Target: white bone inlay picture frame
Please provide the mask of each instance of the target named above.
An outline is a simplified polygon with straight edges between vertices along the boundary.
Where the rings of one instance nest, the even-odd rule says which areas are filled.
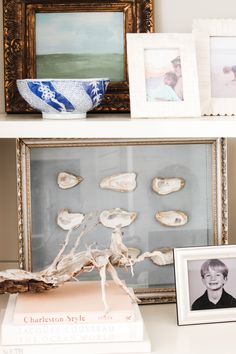
[[[200,117],[200,108],[195,45],[193,34],[168,34],[152,33],[150,34],[127,34],[127,43],[128,65],[130,88],[131,110],[131,118],[180,117]]]
[[[236,115],[236,50],[236,19],[197,19],[193,21],[193,32],[196,42],[197,59],[201,109],[201,115]]]

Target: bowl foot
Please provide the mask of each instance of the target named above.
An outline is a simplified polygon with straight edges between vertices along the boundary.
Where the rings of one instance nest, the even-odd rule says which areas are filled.
[[[64,119],[77,119],[86,118],[86,113],[71,113],[67,112],[59,113],[44,113],[43,111],[42,116],[45,119],[59,119],[57,120]]]

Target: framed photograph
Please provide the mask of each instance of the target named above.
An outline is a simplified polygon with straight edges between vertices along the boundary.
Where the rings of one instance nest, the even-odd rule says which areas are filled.
[[[158,251],[159,257],[150,258],[134,265],[134,277],[130,270],[118,269],[119,277],[136,290],[143,303],[175,302],[173,256],[173,247],[220,245],[227,243],[227,190],[226,143],[225,139],[67,139],[20,139],[17,143],[19,234],[19,263],[21,268],[33,271],[40,271],[52,262],[64,241],[68,228],[63,228],[61,224],[75,214],[82,216],[91,212],[95,215],[111,215],[115,209],[137,215],[134,221],[122,228],[124,244],[135,254]],[[112,229],[100,221],[96,228],[84,237],[81,242],[81,249],[96,244],[100,248],[109,248]],[[80,275],[81,280],[99,280],[99,275],[95,271]],[[67,188],[63,188],[64,176]]]
[[[154,34],[127,34],[128,56],[128,65],[130,86],[131,114],[131,118],[160,117],[173,117],[200,116],[200,108],[196,59],[194,39],[192,34]]]
[[[83,1],[75,0],[39,0],[30,1],[22,0],[3,0],[4,12],[4,51],[5,73],[5,92],[6,112],[15,113],[32,112],[32,110],[20,96],[16,86],[16,79],[35,78],[107,78],[111,80],[106,96],[100,106],[96,108],[96,112],[128,112],[130,108],[127,72],[126,33],[133,32],[152,32],[154,28],[153,23],[153,9],[152,0],[128,0],[112,1],[88,0]]]
[[[235,281],[236,273],[236,246],[221,246],[178,248],[174,249],[175,269],[178,322],[179,325],[199,324],[222,322],[236,321],[236,285]]]
[[[236,53],[236,20],[230,19],[200,19],[193,21],[193,32],[196,38],[197,60],[198,64],[199,86],[200,92],[201,110],[203,115],[236,115],[236,63],[235,59]]]

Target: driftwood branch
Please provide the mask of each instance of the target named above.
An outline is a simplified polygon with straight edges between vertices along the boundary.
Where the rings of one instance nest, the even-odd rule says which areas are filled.
[[[119,278],[115,267],[130,268],[132,273],[134,264],[142,261],[146,258],[157,259],[156,263],[161,265],[170,263],[173,261],[170,259],[165,263],[165,251],[158,250],[153,252],[146,252],[135,258],[131,258],[129,254],[129,250],[123,242],[121,228],[116,228],[112,231],[110,247],[102,250],[91,246],[82,252],[78,250],[82,238],[95,227],[97,226],[98,222],[94,224],[90,225],[92,215],[90,214],[85,218],[85,222],[81,226],[78,236],[73,246],[67,252],[71,235],[76,228],[69,231],[61,248],[52,263],[42,271],[38,272],[28,272],[24,270],[12,269],[0,272],[0,294],[7,293],[28,292],[41,292],[59,286],[64,283],[73,279],[77,276],[84,272],[88,272],[93,270],[97,270],[101,279],[101,288],[103,301],[106,313],[109,309],[107,303],[105,290],[106,276],[106,272],[109,272],[113,280],[124,289],[134,302],[140,301],[126,286]],[[169,251],[168,258],[172,257]]]

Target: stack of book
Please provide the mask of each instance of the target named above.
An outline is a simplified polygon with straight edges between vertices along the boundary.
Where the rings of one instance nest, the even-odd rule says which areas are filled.
[[[110,311],[105,315],[102,299],[100,282],[94,281],[90,282],[68,282],[58,288],[36,294],[27,293],[10,295],[1,326],[1,351],[5,354],[19,353],[24,354],[41,354],[43,350],[48,354],[56,352],[83,353],[143,353],[150,352],[150,342],[144,330],[143,320],[138,305],[133,303],[124,290],[111,281],[107,282],[106,291],[107,301]]]

